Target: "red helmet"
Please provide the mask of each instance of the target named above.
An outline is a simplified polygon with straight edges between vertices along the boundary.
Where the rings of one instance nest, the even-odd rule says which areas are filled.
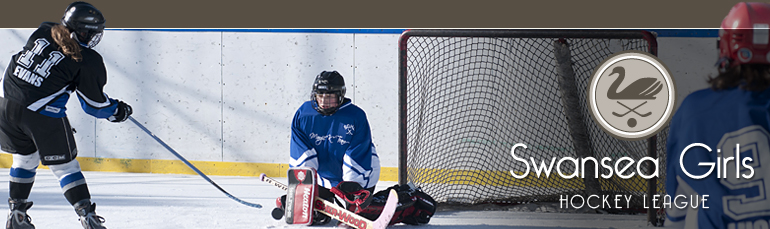
[[[770,64],[770,54],[768,56],[770,36],[770,4],[753,2],[740,2],[733,7],[721,23],[721,27],[719,31],[719,60],[717,64],[720,68],[724,68],[736,66],[742,64],[758,63],[763,64]]]

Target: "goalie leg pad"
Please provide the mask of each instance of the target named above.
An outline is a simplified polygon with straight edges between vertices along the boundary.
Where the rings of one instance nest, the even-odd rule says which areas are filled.
[[[311,168],[302,167],[298,168],[292,168],[288,170],[288,191],[286,200],[285,217],[287,224],[298,224],[309,225],[313,223],[313,218],[314,200],[318,193],[316,182],[316,171]]]

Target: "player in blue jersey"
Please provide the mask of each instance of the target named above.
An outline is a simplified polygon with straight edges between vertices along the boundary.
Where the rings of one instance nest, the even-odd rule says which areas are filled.
[[[770,24],[770,5],[763,3],[737,3],[722,21],[718,43],[720,58],[718,62],[719,74],[708,81],[712,88],[693,92],[683,101],[671,122],[667,148],[666,192],[673,197],[681,195],[689,199],[680,199],[676,202],[698,201],[699,207],[666,207],[667,219],[665,223],[667,227],[689,228],[768,228],[770,224],[770,137],[768,132],[770,120],[770,52],[768,28]],[[725,158],[733,158],[725,163]],[[704,195],[709,195],[703,203]]]
[[[329,189],[344,181],[355,182],[365,189],[372,188],[377,184],[379,176],[379,159],[372,141],[369,123],[363,110],[352,103],[350,99],[344,97],[346,91],[343,77],[336,71],[324,71],[316,77],[310,101],[305,102],[297,111],[292,122],[291,155],[290,167],[296,167],[303,166],[315,168],[319,177],[318,182],[319,186]]]
[[[319,186],[319,196],[326,199],[334,200],[334,193],[344,196],[347,201],[357,202],[358,207],[365,208],[371,196],[378,181],[380,172],[380,162],[372,140],[369,123],[365,113],[362,109],[352,103],[350,99],[345,97],[346,88],[343,76],[336,71],[322,71],[315,79],[310,100],[303,103],[296,112],[291,125],[290,167],[310,167],[317,170],[317,182]],[[316,214],[313,225],[324,224],[330,220],[326,215]],[[348,205],[349,209],[356,211],[353,205]],[[283,205],[284,201],[279,199],[279,204]],[[365,199],[355,200],[360,197]]]
[[[60,24],[49,22],[42,23],[38,29],[34,31],[21,51],[12,57],[2,81],[2,97],[0,97],[0,145],[4,151],[12,154],[13,162],[10,170],[9,199],[10,213],[7,220],[6,228],[35,228],[26,212],[32,206],[32,202],[28,200],[35,178],[39,162],[48,167],[58,179],[65,198],[74,208],[84,228],[105,228],[102,224],[105,220],[95,213],[95,205],[90,200],[91,196],[79,164],[76,158],[77,152],[72,129],[66,116],[66,105],[70,94],[75,91],[85,112],[97,118],[103,118],[115,122],[125,121],[132,112],[131,107],[125,103],[108,97],[102,90],[106,82],[106,70],[101,55],[92,49],[100,41],[104,27],[104,17],[93,5],[83,2],[74,2],[67,7]]]

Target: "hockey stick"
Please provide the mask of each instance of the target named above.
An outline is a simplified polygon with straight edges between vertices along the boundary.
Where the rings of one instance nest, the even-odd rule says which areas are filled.
[[[646,117],[652,114],[652,112],[644,113],[646,114],[640,114],[635,110],[648,102],[646,101],[639,105],[633,108],[630,108],[624,104],[618,101],[617,103],[626,108],[630,110],[625,113],[621,114],[615,113],[617,112],[613,112],[611,113],[617,117],[622,117],[632,112],[633,112],[642,117]]]
[[[164,142],[131,116],[127,117],[141,129],[144,131],[164,147],[178,158],[207,181],[218,189],[228,197],[240,203],[250,207],[258,208],[262,208],[261,204],[256,204],[244,201],[230,194],[222,188],[193,165],[182,156]]]
[[[398,199],[397,191],[391,189],[385,205],[381,214],[374,222],[335,204],[319,197],[315,198],[316,202],[315,206],[316,210],[352,227],[359,229],[383,229],[388,226],[396,210]],[[286,191],[288,190],[288,186],[276,180],[269,177],[264,173],[260,175],[260,179],[264,182],[271,184]]]

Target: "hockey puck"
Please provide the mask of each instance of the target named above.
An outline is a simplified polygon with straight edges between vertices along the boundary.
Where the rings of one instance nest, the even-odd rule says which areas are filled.
[[[284,210],[279,208],[274,208],[271,213],[272,217],[277,220],[279,220],[283,217],[284,213]]]

